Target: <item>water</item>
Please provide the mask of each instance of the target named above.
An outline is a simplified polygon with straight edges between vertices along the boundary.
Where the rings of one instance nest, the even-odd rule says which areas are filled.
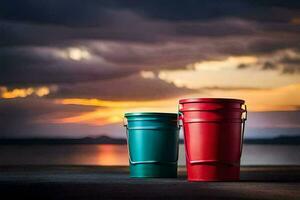
[[[127,150],[126,145],[111,145],[107,144],[105,145],[30,145],[0,145],[0,165],[105,165],[128,165]],[[282,145],[248,145],[244,145],[242,160],[242,165],[300,165],[300,146]],[[185,165],[184,149],[183,145],[180,145],[179,158],[179,165]]]

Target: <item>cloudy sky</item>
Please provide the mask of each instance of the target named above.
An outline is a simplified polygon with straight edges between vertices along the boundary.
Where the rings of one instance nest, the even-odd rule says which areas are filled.
[[[279,135],[300,135],[300,1],[276,1],[244,1],[230,0],[226,1],[166,0],[137,1],[131,0],[88,1],[74,0],[26,0],[22,1],[2,0],[0,4],[0,137],[74,137],[108,135],[114,137],[124,137],[124,131],[121,125],[124,112],[133,111],[147,111],[176,112],[178,99],[190,97],[225,97],[245,99],[250,111],[246,137],[271,137]]]

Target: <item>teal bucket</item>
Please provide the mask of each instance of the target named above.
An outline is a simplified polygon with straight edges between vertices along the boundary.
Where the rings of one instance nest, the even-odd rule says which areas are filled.
[[[146,177],[177,178],[178,145],[179,139],[179,131],[177,123],[177,114],[169,113],[160,113],[141,112],[137,113],[125,113],[124,126],[126,127],[128,151],[130,168],[130,177]]]

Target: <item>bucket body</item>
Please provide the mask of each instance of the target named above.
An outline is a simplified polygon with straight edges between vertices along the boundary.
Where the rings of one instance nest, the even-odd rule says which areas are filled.
[[[190,181],[234,181],[239,180],[240,174],[240,160],[242,151],[244,124],[246,117],[243,119],[243,114],[247,110],[242,108],[244,104],[244,100],[232,99],[204,98],[197,98],[195,99],[184,99],[179,101],[179,111],[184,133],[184,138],[186,157],[186,163],[188,179]]]
[[[130,177],[164,177],[173,178],[177,177],[178,144],[179,140],[177,118],[177,114],[167,113],[145,113],[125,113],[125,124],[127,135],[127,140],[130,170]]]

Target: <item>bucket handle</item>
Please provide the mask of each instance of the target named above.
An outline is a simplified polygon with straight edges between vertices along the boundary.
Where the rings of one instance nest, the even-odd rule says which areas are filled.
[[[220,163],[220,162],[227,165],[239,166],[239,164],[237,163],[232,163],[216,160],[191,160],[189,156],[188,149],[187,151],[186,145],[184,145],[185,149],[185,153],[186,157],[190,164],[210,163],[216,163],[216,162]],[[241,109],[243,109],[242,124],[240,148],[240,155],[239,157],[241,158],[243,146],[244,137],[245,125],[245,121],[247,120],[247,116],[248,112],[247,113],[247,108],[246,104],[243,104],[244,108]],[[182,112],[181,113],[178,105],[178,124],[179,130],[183,125],[183,118],[184,116]],[[185,134],[183,134],[184,138],[184,141],[186,141]]]
[[[178,158],[178,147],[177,150],[176,160],[174,161],[160,161],[154,160],[138,161],[133,161],[131,157],[129,144],[130,144],[129,140],[128,129],[128,122],[126,118],[123,119],[123,124],[126,129],[126,133],[127,147],[129,160],[130,164],[134,165],[141,164],[167,164],[171,165],[173,164],[177,164]]]
[[[241,137],[241,141],[240,145],[241,143],[240,150],[240,159],[242,155],[242,153],[244,140],[245,124],[246,121],[248,116],[247,117],[248,113],[246,104],[241,105],[244,106],[242,114],[242,124]]]

